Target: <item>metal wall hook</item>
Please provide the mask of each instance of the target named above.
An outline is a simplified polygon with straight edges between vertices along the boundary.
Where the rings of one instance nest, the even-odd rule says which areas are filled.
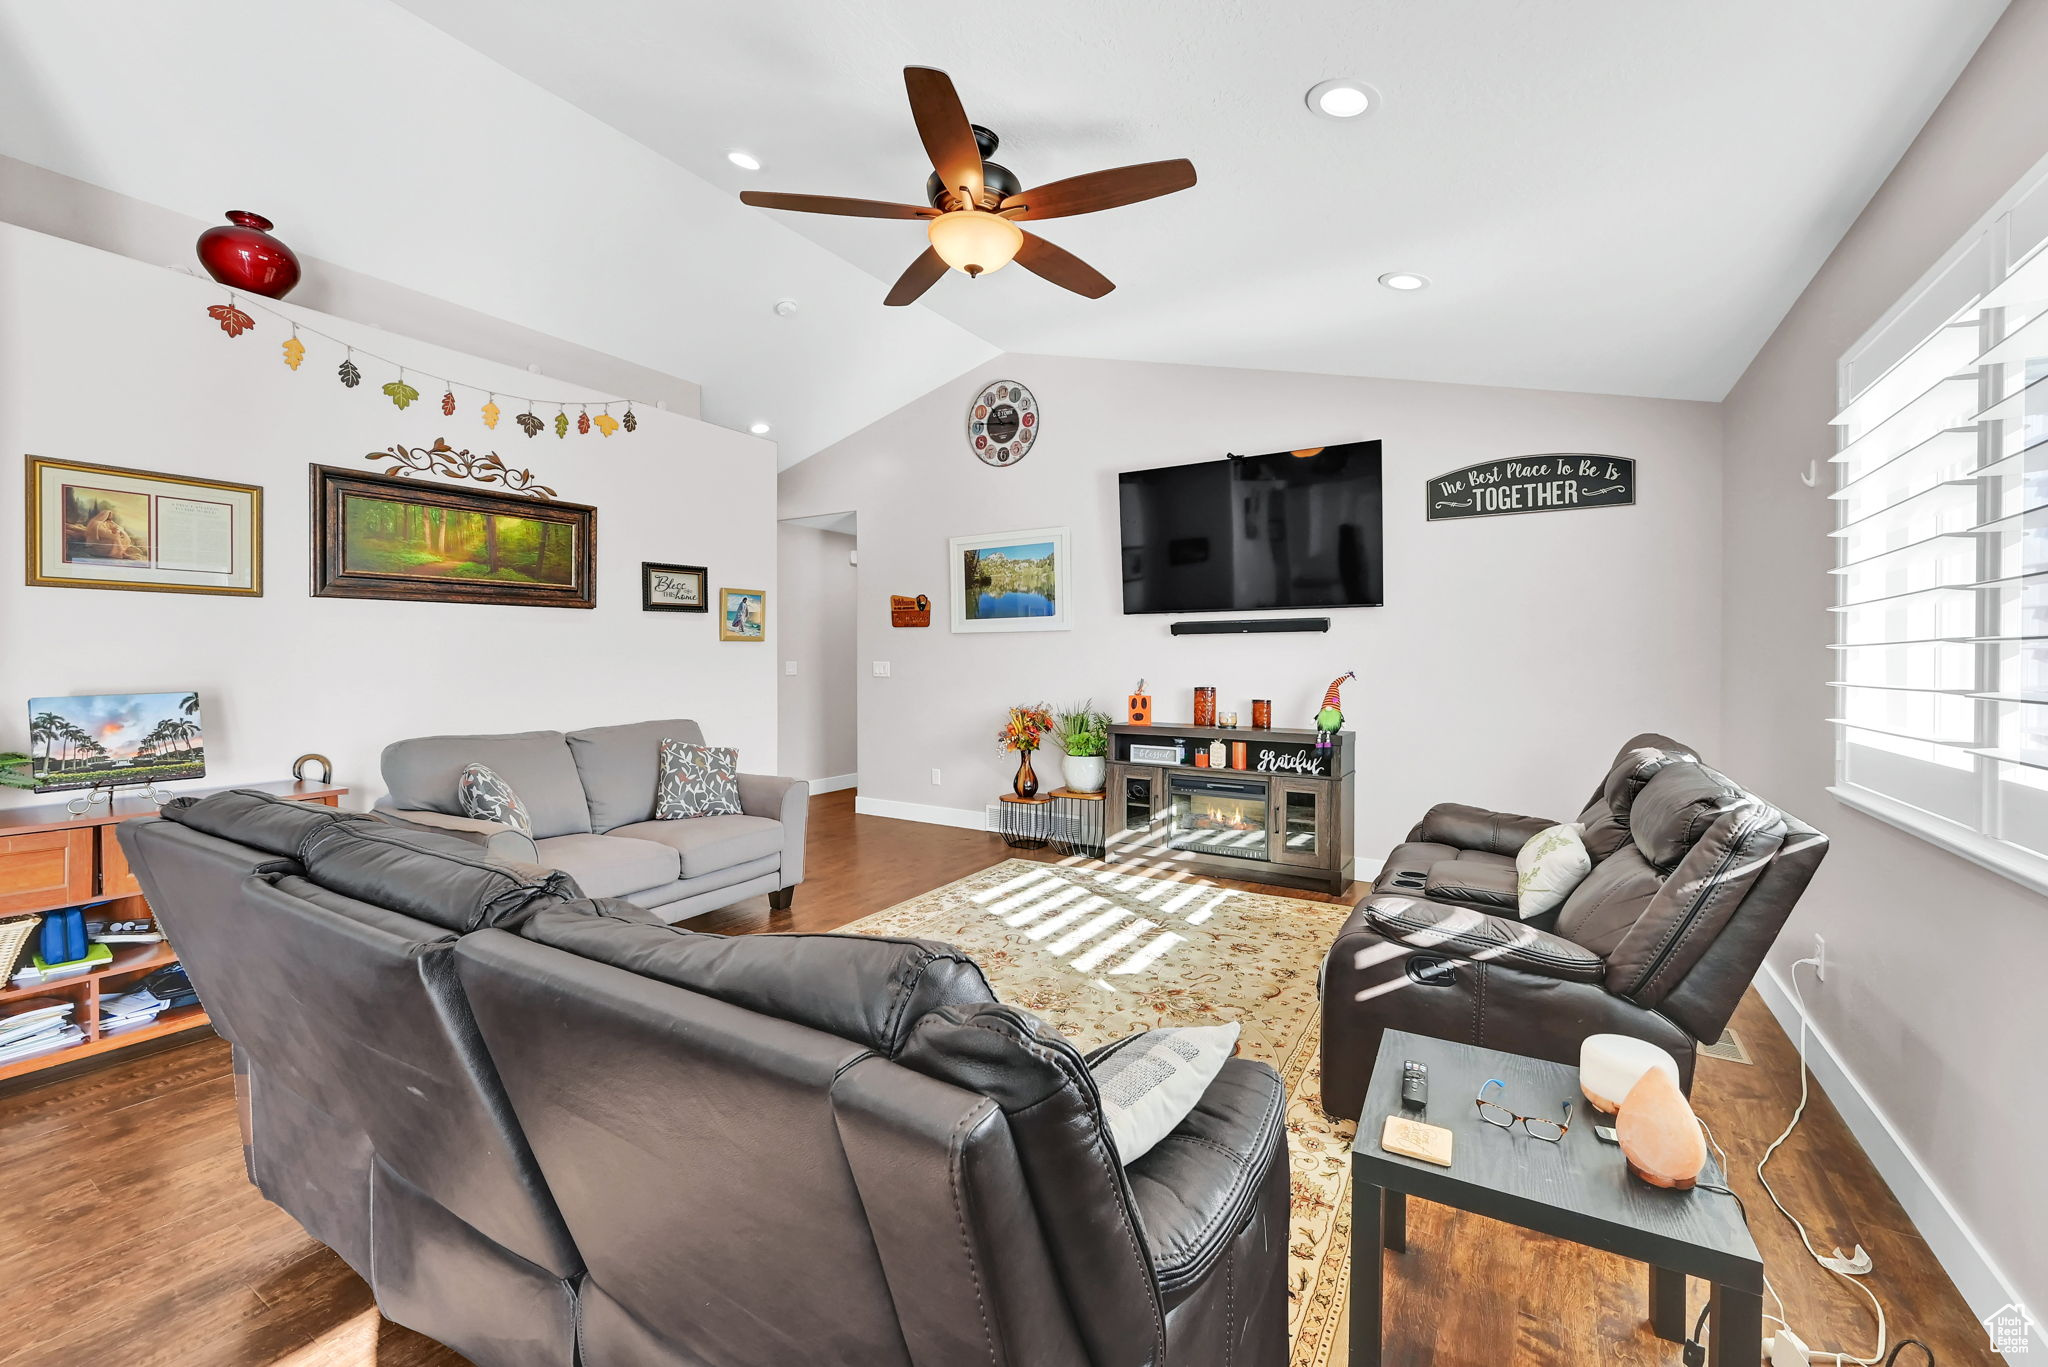
[[[1818,475],[1818,461],[1810,461],[1806,471],[1799,475],[1801,482],[1808,488],[1817,487]]]

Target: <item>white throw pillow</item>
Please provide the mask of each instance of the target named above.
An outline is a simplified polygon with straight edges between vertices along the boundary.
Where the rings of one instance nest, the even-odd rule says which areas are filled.
[[[1135,1036],[1089,1067],[1100,1093],[1102,1114],[1122,1165],[1130,1164],[1171,1133],[1194,1108],[1235,1049],[1241,1028],[1235,1023],[1224,1026],[1156,1028]]]
[[[1518,908],[1520,918],[1526,919],[1557,909],[1592,871],[1593,861],[1582,840],[1583,826],[1579,823],[1563,823],[1545,828],[1525,842],[1516,856]]]

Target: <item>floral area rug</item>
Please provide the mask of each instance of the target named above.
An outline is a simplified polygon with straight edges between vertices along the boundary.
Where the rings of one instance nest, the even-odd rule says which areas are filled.
[[[1343,1360],[1345,1291],[1351,1242],[1348,1157],[1354,1125],[1330,1121],[1320,1110],[1318,967],[1349,910],[1346,906],[1233,890],[1198,880],[1142,877],[1088,863],[1065,865],[1012,859],[841,928],[844,933],[912,936],[954,944],[977,960],[1000,999],[1046,1018],[1083,1051],[1147,1027],[1239,1023],[1242,1054],[1273,1065],[1287,1085],[1292,1204],[1289,1278],[1292,1367],[1320,1367]]]

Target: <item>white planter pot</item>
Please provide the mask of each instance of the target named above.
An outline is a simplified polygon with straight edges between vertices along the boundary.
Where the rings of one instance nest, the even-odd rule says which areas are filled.
[[[1104,789],[1106,774],[1106,758],[1102,756],[1077,757],[1069,755],[1062,758],[1062,770],[1065,786],[1071,791],[1083,793],[1097,793]]]

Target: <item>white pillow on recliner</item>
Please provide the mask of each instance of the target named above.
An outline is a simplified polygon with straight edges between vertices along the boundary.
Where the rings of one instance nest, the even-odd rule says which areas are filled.
[[[1234,1023],[1220,1026],[1155,1028],[1128,1039],[1088,1067],[1098,1088],[1102,1116],[1121,1164],[1128,1166],[1172,1132],[1192,1111],[1235,1050],[1241,1027]]]
[[[1516,857],[1518,913],[1523,920],[1557,909],[1592,871],[1593,861],[1582,839],[1583,826],[1579,823],[1560,823],[1538,832],[1524,843]]]

